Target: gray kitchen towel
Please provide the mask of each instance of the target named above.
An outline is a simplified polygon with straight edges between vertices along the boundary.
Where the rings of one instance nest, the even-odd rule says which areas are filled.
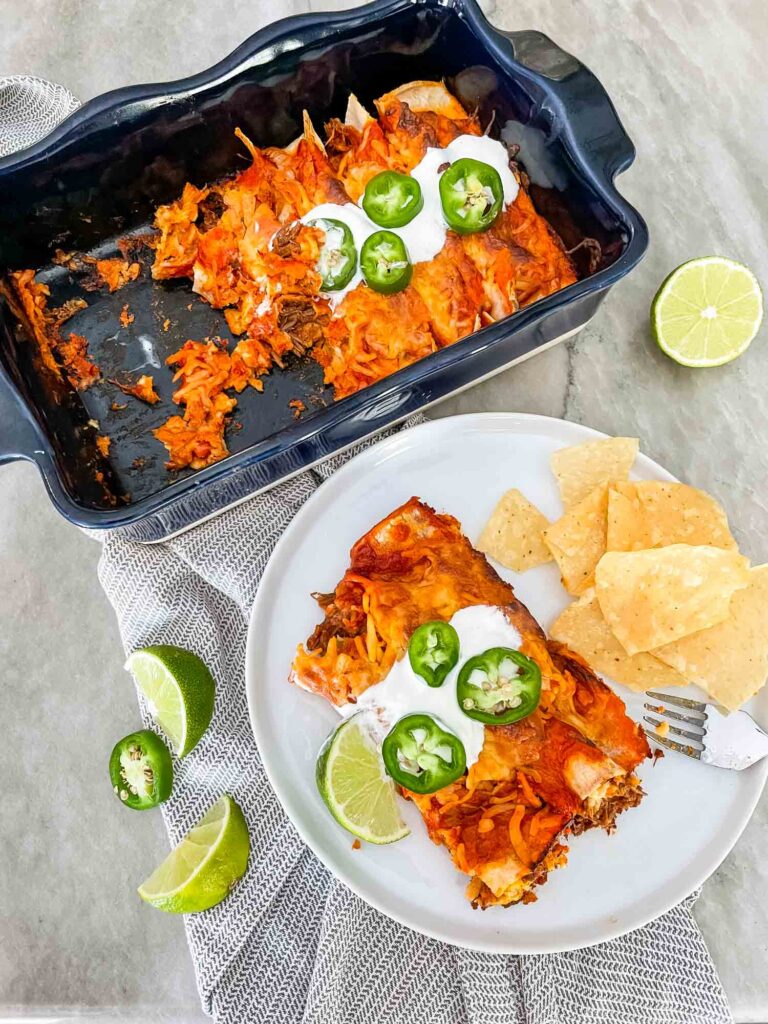
[[[231,793],[243,808],[251,832],[252,852],[247,875],[220,907],[185,919],[203,1007],[221,1023],[268,1022],[315,1024],[600,1024],[726,1024],[732,1020],[721,986],[692,913],[693,897],[649,925],[626,936],[589,949],[553,955],[502,956],[457,949],[421,935],[379,914],[333,878],[302,843],[266,779],[250,729],[244,686],[245,640],[250,609],[271,550],[300,507],[349,455],[339,456],[162,544],[146,546],[107,533],[99,570],[101,582],[117,613],[126,652],[153,642],[172,642],[194,650],[208,662],[218,683],[214,721],[198,747],[177,766],[174,795],[162,808],[172,843],[178,842],[222,792]],[[140,697],[145,724],[151,721]],[[525,914],[525,907],[504,911]]]
[[[79,101],[64,87],[33,76],[0,76],[0,157],[29,146],[45,136],[59,123],[79,106]]]
[[[272,548],[297,511],[331,473],[353,453],[337,457],[165,543],[144,547],[113,534],[102,535],[101,582],[116,611],[126,652],[153,642],[172,642],[196,651],[207,661],[217,681],[216,711],[210,728],[194,751],[176,766],[175,792],[162,809],[171,842],[176,844],[223,792],[235,796],[249,823],[252,851],[246,876],[219,907],[184,919],[203,1007],[220,1024],[586,1024],[730,1024],[732,1020],[720,982],[692,914],[693,896],[648,926],[611,942],[575,952],[535,956],[499,956],[458,949],[421,935],[382,916],[337,882],[302,843],[267,781],[250,729],[244,686],[245,641],[250,608]],[[0,79],[0,154],[29,145],[78,105],[66,91],[37,79]],[[152,723],[140,696],[142,719]]]

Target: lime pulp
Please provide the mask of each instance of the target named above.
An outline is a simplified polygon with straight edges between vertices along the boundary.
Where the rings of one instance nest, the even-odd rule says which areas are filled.
[[[223,795],[202,819],[138,889],[141,899],[158,909],[171,913],[186,913],[206,910],[220,903],[245,872],[250,851],[250,842],[246,821],[238,804],[229,795]]]
[[[377,845],[389,844],[407,836],[409,831],[400,816],[395,785],[386,774],[379,749],[366,723],[366,714],[355,714],[342,722],[329,737],[319,754],[316,767],[316,781],[321,796],[336,821],[349,832],[358,838]]]
[[[758,281],[748,268],[737,262],[724,257],[710,256],[692,260],[681,265],[666,278],[654,299],[651,311],[651,326],[656,341],[662,351],[679,364],[690,367],[714,367],[730,362],[746,350],[759,329],[763,314],[763,299]]]

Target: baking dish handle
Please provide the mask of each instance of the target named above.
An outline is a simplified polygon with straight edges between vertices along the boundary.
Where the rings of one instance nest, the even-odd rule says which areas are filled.
[[[510,45],[514,59],[526,68],[547,80],[549,90],[559,100],[559,107],[552,110],[555,125],[567,126],[577,147],[582,150],[589,165],[600,167],[608,181],[630,166],[636,155],[635,147],[623,127],[616,111],[603,86],[587,67],[541,32],[529,30],[519,31],[496,30]]]
[[[34,420],[30,412],[24,405],[16,390],[0,366],[0,465],[12,461],[23,459],[34,461],[40,450],[40,440]]]

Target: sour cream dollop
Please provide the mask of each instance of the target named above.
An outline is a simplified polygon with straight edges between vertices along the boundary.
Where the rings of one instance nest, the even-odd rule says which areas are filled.
[[[448,227],[444,219],[439,191],[440,167],[464,158],[474,159],[493,166],[500,175],[504,194],[503,209],[514,201],[519,191],[519,185],[509,166],[509,155],[505,145],[487,136],[461,135],[444,148],[429,147],[421,161],[410,173],[418,181],[422,191],[423,207],[413,220],[400,228],[386,228],[401,237],[405,244],[412,264],[429,261],[435,257],[444,246]],[[369,219],[363,210],[361,197],[359,205],[349,203],[340,205],[325,203],[314,208],[300,219],[305,224],[321,219],[335,219],[347,225],[353,236],[358,255],[365,240],[372,234],[383,229]],[[334,309],[349,292],[362,282],[363,278],[359,268],[345,288],[323,294]]]
[[[468,767],[476,762],[483,747],[484,726],[463,713],[456,697],[456,684],[460,669],[467,660],[493,647],[519,648],[523,638],[497,606],[478,605],[459,610],[449,621],[457,631],[460,643],[459,661],[439,688],[430,687],[412,668],[407,654],[395,664],[385,678],[365,691],[355,703],[337,709],[345,716],[364,710],[371,710],[377,738],[381,740],[400,718],[413,713],[425,713],[432,716],[461,740],[465,749]]]

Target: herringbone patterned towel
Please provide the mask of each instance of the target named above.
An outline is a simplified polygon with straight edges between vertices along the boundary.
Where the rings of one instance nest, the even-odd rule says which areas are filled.
[[[32,145],[47,134],[69,114],[79,107],[79,102],[70,92],[61,86],[32,76],[9,76],[0,79],[0,157]]]
[[[591,949],[551,956],[503,957],[455,949],[424,937],[378,914],[333,879],[301,842],[267,782],[250,730],[244,687],[245,638],[249,613],[270,551],[299,508],[345,457],[339,457],[235,508],[162,545],[142,546],[107,535],[100,567],[101,582],[117,612],[126,651],[163,639],[195,650],[210,664],[218,683],[217,713],[201,745],[178,766],[174,796],[163,808],[171,841],[176,843],[223,791],[232,793],[243,808],[250,826],[253,852],[246,878],[219,908],[187,919],[187,932],[204,1007],[221,1023],[337,1024],[637,1024],[727,1024],[731,1019],[721,986],[691,912],[692,898],[643,930]]]
[[[118,617],[126,652],[156,641],[173,642],[197,651],[207,662],[218,680],[214,722],[197,748],[177,766],[174,795],[162,808],[171,841],[175,844],[223,792],[230,792],[244,809],[251,833],[252,855],[245,878],[221,906],[185,920],[203,1006],[220,1024],[586,1024],[728,1024],[732,1021],[720,983],[691,912],[693,897],[650,925],[611,943],[571,953],[531,957],[496,956],[456,949],[420,935],[380,915],[334,880],[302,843],[267,782],[250,730],[244,687],[244,653],[249,610],[272,547],[299,508],[345,457],[338,457],[162,545],[141,546],[112,535],[105,536],[99,576]],[[0,80],[0,154],[38,139],[73,107],[64,90],[33,80]]]

